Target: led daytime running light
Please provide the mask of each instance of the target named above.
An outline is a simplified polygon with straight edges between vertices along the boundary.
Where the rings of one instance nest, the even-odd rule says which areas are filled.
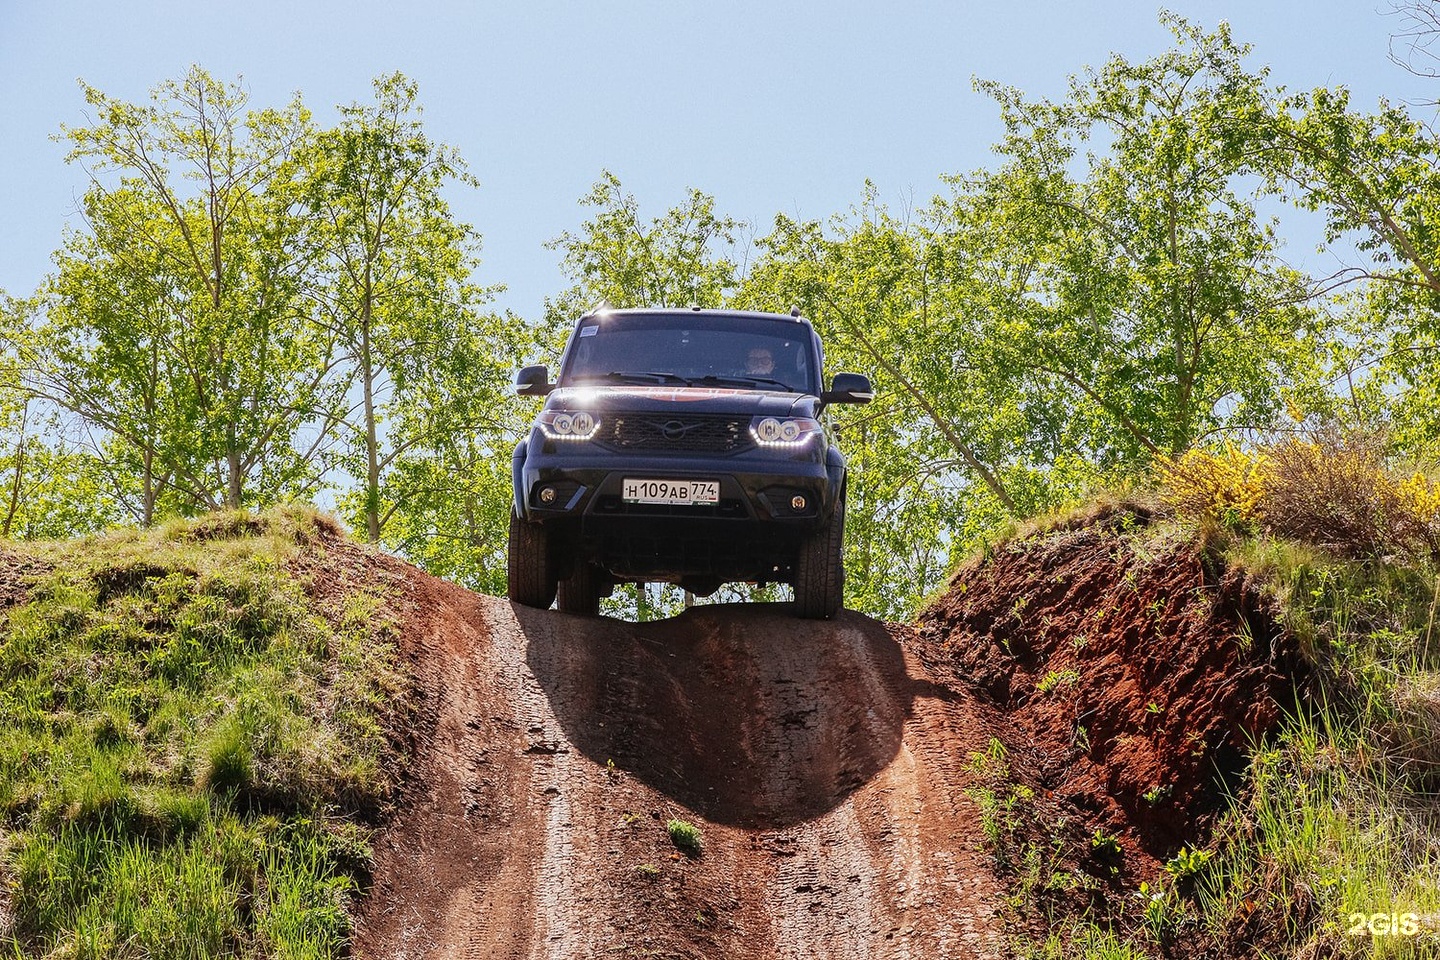
[[[820,425],[816,420],[809,418],[785,418],[765,417],[752,422],[751,433],[757,444],[766,447],[792,448],[801,446],[809,442],[810,438],[820,432]]]
[[[538,422],[541,430],[547,438],[557,440],[582,441],[591,439],[599,429],[600,424],[599,420],[586,411],[569,412],[552,411],[541,414]]]

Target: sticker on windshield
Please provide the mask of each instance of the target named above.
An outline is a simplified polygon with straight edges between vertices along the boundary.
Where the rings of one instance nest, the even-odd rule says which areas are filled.
[[[594,325],[590,326],[582,327],[579,332],[578,336],[582,338],[596,335],[599,331],[599,327]]]

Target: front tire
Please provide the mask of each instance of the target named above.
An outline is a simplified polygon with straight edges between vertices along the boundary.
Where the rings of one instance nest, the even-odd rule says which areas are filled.
[[[578,559],[571,575],[558,583],[557,608],[563,612],[593,617],[599,614],[599,602],[608,585],[605,572],[592,563]]]
[[[836,615],[842,607],[844,582],[843,559],[843,541],[845,510],[845,501],[842,495],[829,522],[821,529],[805,539],[800,548],[795,569],[795,609],[798,616],[808,619],[827,619]]]
[[[526,521],[511,510],[507,560],[507,594],[511,600],[522,605],[539,609],[548,609],[556,598],[557,586],[548,533],[543,526]]]

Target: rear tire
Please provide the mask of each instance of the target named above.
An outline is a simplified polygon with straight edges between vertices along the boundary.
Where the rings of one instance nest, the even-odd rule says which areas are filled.
[[[845,501],[842,495],[829,522],[821,529],[804,540],[800,548],[795,569],[795,609],[798,616],[808,619],[829,619],[841,610],[843,598],[844,577],[843,564],[843,540],[845,509]]]
[[[548,609],[556,598],[557,586],[548,533],[542,525],[529,523],[511,511],[507,561],[507,594],[511,600],[522,605],[539,609]]]
[[[607,574],[594,564],[584,561],[576,561],[574,570],[570,576],[559,582],[557,594],[557,608],[563,612],[593,617],[598,615],[600,597],[607,593],[608,579]]]

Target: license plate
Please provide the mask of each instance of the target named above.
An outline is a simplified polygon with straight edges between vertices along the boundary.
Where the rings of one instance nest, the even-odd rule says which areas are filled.
[[[719,482],[712,480],[678,480],[625,478],[622,482],[622,498],[625,502],[676,505],[697,505],[719,503]]]

